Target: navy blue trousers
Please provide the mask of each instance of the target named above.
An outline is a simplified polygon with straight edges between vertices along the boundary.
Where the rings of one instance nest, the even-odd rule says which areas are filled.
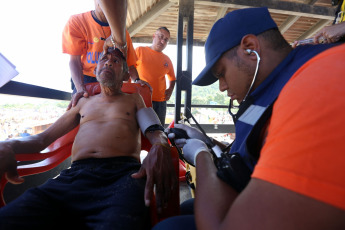
[[[44,184],[36,188],[27,190],[24,194],[4,207],[0,209],[0,229],[102,229],[147,229],[150,223],[149,210],[144,203],[144,197],[145,179],[131,179],[131,174],[138,171],[140,164],[136,159],[129,157],[113,157],[115,158],[95,159],[87,159],[73,162],[71,168],[62,171],[58,177],[49,180]]]
[[[180,216],[176,216],[168,218],[160,222],[151,229],[153,230],[176,230],[174,229],[181,230],[196,230],[196,225],[194,215],[194,198],[191,198],[182,203],[180,207]]]
[[[152,101],[152,105],[153,109],[156,113],[163,127],[164,127],[165,123],[166,114],[167,102],[165,101],[159,101],[161,102],[156,101]]]

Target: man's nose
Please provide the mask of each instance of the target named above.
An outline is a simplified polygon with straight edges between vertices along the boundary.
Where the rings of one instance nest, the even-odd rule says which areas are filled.
[[[113,63],[112,63],[111,59],[108,59],[105,64],[105,65],[110,66],[112,66]]]
[[[227,90],[228,86],[224,78],[219,78],[219,89],[222,93],[223,92],[226,90]]]

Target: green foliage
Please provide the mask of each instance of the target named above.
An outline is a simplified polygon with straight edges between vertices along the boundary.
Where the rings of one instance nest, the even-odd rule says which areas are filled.
[[[226,107],[229,103],[229,98],[226,93],[227,92],[221,92],[220,93],[218,84],[217,82],[209,86],[192,86],[192,104],[197,105],[211,105],[209,104],[226,105]],[[168,103],[170,104],[174,104],[175,102],[175,89]],[[182,103],[184,103],[184,95],[182,95]]]
[[[57,107],[65,109],[68,105],[71,102],[67,101],[61,101],[51,100],[47,100],[42,102],[36,103],[10,103],[1,105],[1,108],[6,109],[35,109],[37,110],[41,108],[52,108]]]
[[[192,104],[202,104],[207,105],[211,104],[224,105],[228,105],[228,101],[229,99],[225,93],[219,91],[218,83],[217,82],[213,84],[208,86],[192,86]]]
[[[220,92],[219,89],[219,85],[217,81],[213,84],[208,86],[197,86],[193,85],[192,88],[192,104],[195,105],[208,105],[213,104],[220,105],[224,105],[228,106],[230,98],[227,96],[226,92]],[[175,89],[168,102],[168,104],[175,104],[175,93],[176,95]],[[184,102],[184,94],[182,94],[181,97],[182,105]]]
[[[60,101],[56,103],[56,106],[60,108],[67,108],[67,107],[70,102],[71,101]]]

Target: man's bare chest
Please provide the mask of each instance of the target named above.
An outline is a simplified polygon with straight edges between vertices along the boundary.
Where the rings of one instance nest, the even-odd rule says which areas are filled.
[[[134,104],[127,100],[116,100],[112,101],[96,101],[93,103],[88,103],[81,109],[80,114],[80,122],[81,124],[88,121],[99,121],[110,122],[116,119],[120,119],[131,120],[135,121],[136,109]]]

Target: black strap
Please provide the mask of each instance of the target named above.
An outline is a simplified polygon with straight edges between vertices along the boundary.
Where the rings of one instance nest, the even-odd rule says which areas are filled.
[[[164,132],[164,128],[160,125],[159,124],[155,124],[150,126],[145,130],[145,134],[147,132],[153,132],[159,130]]]

